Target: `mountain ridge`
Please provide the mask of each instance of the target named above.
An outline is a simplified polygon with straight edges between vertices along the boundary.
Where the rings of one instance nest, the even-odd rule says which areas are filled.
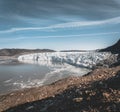
[[[32,53],[45,52],[56,52],[54,50],[48,49],[9,49],[5,48],[7,49],[0,49],[0,56],[12,56],[22,54],[26,53],[24,54],[28,53]]]

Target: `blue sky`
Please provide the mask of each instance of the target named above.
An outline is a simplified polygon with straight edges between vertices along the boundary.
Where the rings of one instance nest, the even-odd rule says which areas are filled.
[[[83,50],[87,49],[87,50],[103,48],[113,44],[119,39],[120,39],[120,1],[118,0],[0,0],[0,48],[28,48],[30,49],[39,48],[43,49],[44,48],[59,50],[67,50],[65,49],[71,50],[78,49]]]

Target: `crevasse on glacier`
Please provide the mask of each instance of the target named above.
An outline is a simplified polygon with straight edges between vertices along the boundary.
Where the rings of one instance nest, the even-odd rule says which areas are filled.
[[[103,52],[99,53],[101,52],[58,52],[50,53],[46,52],[48,53],[36,53],[32,54],[22,55],[18,57],[18,60],[22,62],[24,61],[28,62],[27,61],[29,62],[30,60],[39,62],[43,61],[54,62],[62,62],[77,66],[79,66],[91,68],[101,61],[107,59],[112,55],[111,53]]]

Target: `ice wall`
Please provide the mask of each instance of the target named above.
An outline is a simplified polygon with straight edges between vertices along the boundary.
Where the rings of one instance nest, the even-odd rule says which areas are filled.
[[[26,62],[30,63],[28,62],[31,61],[31,60],[39,63],[40,62],[46,61],[49,62],[62,62],[77,66],[86,67],[91,68],[101,61],[104,60],[108,59],[112,54],[111,53],[101,52],[103,53],[97,52],[55,52],[53,53],[38,53],[32,54],[22,55],[18,57],[18,60],[22,62],[26,61]]]

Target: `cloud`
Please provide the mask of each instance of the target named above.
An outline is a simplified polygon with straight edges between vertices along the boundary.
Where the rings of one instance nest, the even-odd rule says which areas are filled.
[[[60,15],[64,17],[65,16],[69,18],[69,17],[82,18],[88,20],[101,20],[115,17],[120,16],[120,4],[118,4],[118,0],[18,0],[0,0],[0,15],[2,15],[2,18],[0,18],[1,24],[5,24],[6,23],[12,26],[14,24],[20,25],[23,21],[23,19],[20,20],[17,16],[26,18],[41,19],[51,21],[51,19],[54,19]],[[55,20],[58,21],[60,20]],[[61,19],[60,17],[59,19]]]
[[[0,33],[12,33],[22,31],[28,31],[32,30],[32,31],[36,30],[40,31],[38,30],[46,31],[47,30],[48,31],[60,29],[69,28],[83,27],[87,27],[92,26],[93,28],[93,26],[108,25],[119,24],[120,22],[120,17],[118,17],[114,18],[105,20],[97,21],[85,21],[81,22],[83,21],[77,22],[71,22],[59,24],[49,26],[45,27],[31,27],[17,28],[13,28],[6,30],[0,31]]]
[[[2,15],[8,15],[8,16],[12,15],[16,15],[32,17],[45,18],[55,15],[61,15],[59,14],[70,15],[80,15],[89,18],[101,18],[102,15],[106,17],[108,17],[108,15],[112,13],[111,12],[113,9],[115,12],[113,14],[117,16],[119,16],[115,13],[120,9],[118,2],[114,0],[18,0],[0,0],[0,12],[4,14]]]
[[[105,32],[103,33],[94,33],[86,34],[72,35],[63,35],[59,36],[61,35],[57,36],[59,35],[53,36],[37,36],[29,37],[25,36],[24,38],[24,36],[12,38],[6,39],[5,38],[0,40],[2,41],[0,42],[14,41],[20,40],[31,39],[42,39],[55,38],[68,38],[81,37],[89,37],[93,36],[91,37],[96,36],[110,35],[120,34],[120,32]]]
[[[78,27],[91,26],[101,25],[110,24],[116,24],[120,23],[120,17],[118,17],[114,18],[105,20],[97,21],[84,21],[76,22],[72,22],[60,24],[55,25],[47,27],[50,28],[65,28]]]

